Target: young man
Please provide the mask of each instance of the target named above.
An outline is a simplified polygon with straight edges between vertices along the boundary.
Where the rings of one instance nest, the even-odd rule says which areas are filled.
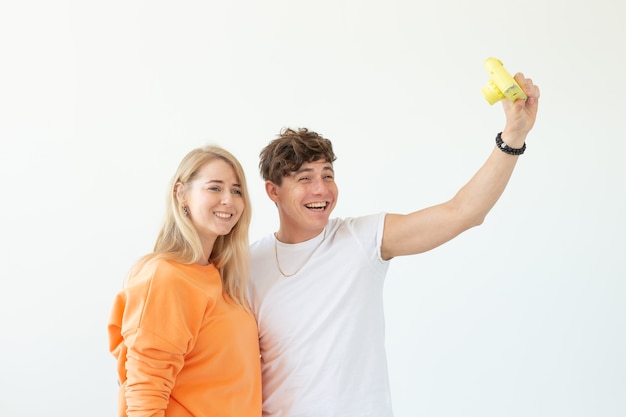
[[[261,151],[259,165],[268,197],[276,204],[280,220],[279,231],[251,244],[251,303],[258,322],[263,378],[263,415],[278,417],[391,417],[392,413],[384,342],[383,282],[391,259],[398,256],[422,253],[443,244],[468,229],[481,224],[504,190],[520,155],[525,148],[525,138],[535,123],[540,89],[520,73],[515,77],[527,94],[527,100],[503,101],[506,123],[489,158],[468,183],[449,201],[405,215],[386,213],[343,219],[329,218],[337,202],[338,190],[333,173],[334,155],[330,141],[307,129],[285,129]]]

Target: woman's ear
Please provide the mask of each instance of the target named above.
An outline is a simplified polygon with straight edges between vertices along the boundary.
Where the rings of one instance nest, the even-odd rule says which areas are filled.
[[[173,190],[176,201],[179,205],[184,205],[184,184],[180,182],[177,182],[174,187],[174,190]]]

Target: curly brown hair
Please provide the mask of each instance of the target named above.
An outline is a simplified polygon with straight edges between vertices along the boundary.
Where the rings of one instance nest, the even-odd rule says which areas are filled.
[[[336,160],[331,141],[325,138],[316,132],[310,131],[306,128],[299,128],[295,130],[290,128],[284,128],[277,137],[268,144],[260,153],[259,171],[262,177],[266,182],[268,180],[280,186],[284,177],[295,171],[299,170],[304,163],[322,160],[332,163]]]

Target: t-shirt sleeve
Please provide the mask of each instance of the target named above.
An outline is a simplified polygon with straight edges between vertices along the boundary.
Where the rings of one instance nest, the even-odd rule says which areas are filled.
[[[382,212],[381,213],[373,214],[365,216],[345,219],[347,224],[360,243],[364,251],[369,254],[374,252],[378,261],[382,263],[387,263],[388,261],[383,260],[381,256],[381,248],[384,229],[384,224],[386,213]]]

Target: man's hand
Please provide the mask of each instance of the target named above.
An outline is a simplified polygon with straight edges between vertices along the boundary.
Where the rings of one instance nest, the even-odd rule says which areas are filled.
[[[503,141],[509,146],[515,148],[519,148],[523,146],[527,135],[534,125],[536,118],[540,93],[539,87],[533,83],[532,79],[526,77],[521,73],[517,73],[514,78],[524,90],[527,96],[526,100],[519,99],[514,102],[507,100],[501,100],[506,117],[506,124],[502,134]]]

